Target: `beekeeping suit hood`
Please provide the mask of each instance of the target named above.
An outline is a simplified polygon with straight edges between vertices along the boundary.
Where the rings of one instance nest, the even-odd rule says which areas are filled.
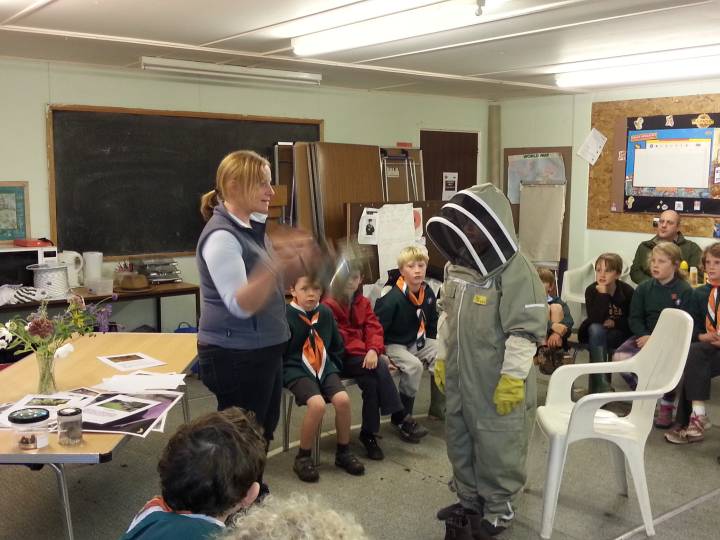
[[[469,267],[484,276],[492,274],[507,264],[517,252],[517,244],[509,201],[501,191],[491,184],[487,183],[460,191],[441,208],[440,214],[429,219],[426,226],[428,236],[451,264]]]

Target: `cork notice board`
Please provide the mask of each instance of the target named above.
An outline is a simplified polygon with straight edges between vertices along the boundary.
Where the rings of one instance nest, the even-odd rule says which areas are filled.
[[[593,126],[606,136],[608,140],[596,164],[590,168],[588,195],[587,226],[590,229],[654,233],[651,219],[661,211],[642,213],[621,212],[624,189],[624,175],[617,172],[623,168],[618,168],[618,151],[626,146],[628,118],[658,116],[695,114],[720,112],[720,94],[703,95],[604,102],[593,103],[591,121]],[[683,214],[682,230],[685,235],[711,237],[716,217]],[[612,204],[618,212],[611,210]]]

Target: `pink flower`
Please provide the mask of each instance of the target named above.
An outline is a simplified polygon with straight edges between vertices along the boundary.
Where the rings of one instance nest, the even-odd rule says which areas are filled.
[[[54,330],[54,326],[52,321],[46,318],[36,318],[29,322],[27,330],[30,335],[39,337],[43,339],[48,338],[53,335]]]

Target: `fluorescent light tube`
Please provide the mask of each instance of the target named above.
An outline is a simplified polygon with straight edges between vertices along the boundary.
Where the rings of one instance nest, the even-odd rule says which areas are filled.
[[[689,58],[632,65],[628,65],[599,69],[569,72],[555,75],[557,87],[582,88],[651,82],[706,78],[713,76],[720,75],[720,56],[708,56],[699,58]]]
[[[254,80],[269,82],[315,85],[320,85],[323,76],[320,74],[246,67],[169,59],[153,57],[141,57],[141,68],[147,70],[186,74],[218,78]]]
[[[335,51],[358,48],[385,42],[398,40],[477,24],[482,21],[476,14],[479,3],[474,0],[452,0],[402,12],[392,14],[293,38],[291,42],[294,53],[299,56],[310,56]]]
[[[438,2],[437,0],[367,0],[360,2],[354,2],[347,5],[291,20],[268,28],[268,34],[275,38],[282,39],[287,39],[298,36],[326,30],[344,25],[352,24],[357,22],[413,9]]]

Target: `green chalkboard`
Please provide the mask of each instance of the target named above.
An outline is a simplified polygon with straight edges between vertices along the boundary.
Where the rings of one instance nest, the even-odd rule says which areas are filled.
[[[109,256],[157,253],[192,253],[204,223],[199,212],[199,201],[202,194],[213,188],[217,166],[227,153],[240,149],[252,149],[272,161],[274,144],[280,141],[309,142],[321,140],[322,121],[266,118],[195,113],[64,106],[54,106],[49,108],[50,184],[52,236],[60,248],[78,251],[100,251]]]

